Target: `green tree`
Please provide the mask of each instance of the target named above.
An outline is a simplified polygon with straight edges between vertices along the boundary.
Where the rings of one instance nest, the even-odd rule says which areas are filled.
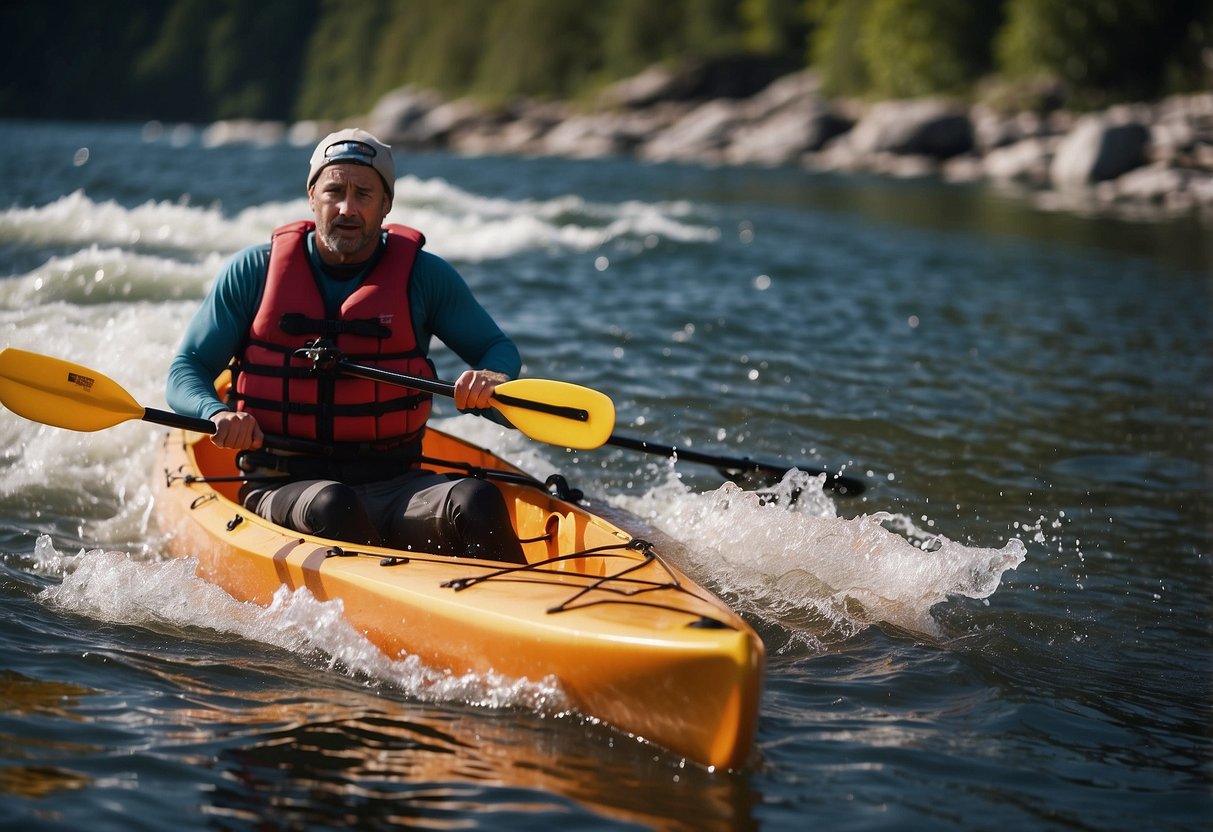
[[[683,0],[684,15],[685,41],[687,56],[693,58],[710,58],[734,55],[745,51],[744,36],[744,26],[739,14],[740,10],[738,0]]]
[[[295,116],[303,118],[343,118],[358,113],[368,112],[385,89],[378,89],[372,84],[375,74],[374,58],[378,54],[385,23],[389,18],[389,0],[360,0],[352,3],[347,0],[322,0],[306,48],[301,83],[295,107]]]
[[[385,92],[407,83],[454,95],[465,93],[474,83],[487,36],[483,23],[486,7],[483,0],[393,0],[389,8],[389,17],[384,26],[375,62],[374,87]]]
[[[797,60],[802,57],[803,48],[808,32],[808,21],[804,0],[740,0],[738,10],[743,26],[742,43],[747,51],[783,60],[790,59]]]
[[[654,64],[682,55],[686,48],[684,21],[686,13],[685,4],[681,2],[653,2],[649,0],[616,0],[612,4],[612,13],[605,19],[602,43],[604,76],[611,78],[621,78],[638,72]]]
[[[569,3],[564,0],[509,0],[494,4],[485,24],[488,34],[474,85],[476,92],[498,100],[515,95],[550,97],[568,97],[583,89],[591,80],[599,76],[602,65],[601,37],[604,15],[610,8],[606,5]]]
[[[144,110],[129,57],[142,49],[158,28],[168,8],[161,4],[150,4],[136,0],[114,0],[104,4],[89,0],[62,0],[54,4],[35,0],[10,0],[0,7],[0,31],[5,33],[5,46],[0,52],[0,115],[42,118],[113,118]]]
[[[868,93],[877,97],[905,98],[941,94],[961,95],[967,92],[976,80],[989,72],[993,64],[993,38],[1002,21],[1000,3],[975,3],[970,0],[871,0],[862,22],[859,46],[870,80]]]
[[[132,73],[146,117],[168,120],[202,120],[211,118],[213,114],[204,68],[207,58],[207,33],[211,19],[211,0],[179,0],[171,5],[157,33],[147,46],[135,54]]]
[[[865,57],[860,47],[860,40],[864,19],[872,0],[806,0],[806,16],[812,26],[809,42],[809,63],[820,73],[823,89],[828,93],[838,95],[861,95],[869,89],[870,77]]]
[[[1168,79],[1199,79],[1199,48],[1192,48],[1193,27],[1207,36],[1210,19],[1209,0],[1174,0],[1164,3],[1153,0],[1070,0],[1064,4],[1045,0],[1008,0],[1008,21],[997,40],[996,51],[1001,70],[1010,78],[1044,78],[1062,82],[1078,105],[1096,106],[1118,99],[1151,98],[1166,90]]]
[[[253,4],[239,0],[225,0],[211,4],[211,18],[206,36],[205,79],[214,118],[246,117],[284,119],[291,117],[300,73],[316,7],[316,0],[261,0]]]

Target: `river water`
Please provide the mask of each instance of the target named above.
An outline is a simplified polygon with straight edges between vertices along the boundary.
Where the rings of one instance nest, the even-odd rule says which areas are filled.
[[[422,228],[431,249],[453,262],[522,349],[526,374],[594,386],[616,400],[619,433],[708,452],[848,473],[869,485],[860,499],[808,488],[796,506],[761,504],[708,468],[612,448],[575,453],[540,445],[439,405],[438,422],[543,475],[559,470],[599,508],[675,540],[674,559],[748,618],[768,645],[769,669],[753,762],[741,771],[711,771],[557,707],[525,680],[456,678],[408,659],[387,662],[342,623],[339,610],[306,596],[281,596],[269,610],[240,604],[194,576],[191,562],[166,560],[150,513],[159,429],[136,420],[100,433],[68,433],[0,413],[0,827],[28,829],[763,829],[1198,829],[1213,818],[1211,567],[1213,556],[1213,229],[1197,220],[1135,221],[1053,212],[985,187],[776,171],[404,154],[392,219]],[[163,375],[180,332],[226,256],[303,216],[307,146],[207,146],[192,129],[0,122],[0,343],[79,362],[114,378],[144,406],[163,407]],[[439,349],[439,374],[452,378],[459,362]]]

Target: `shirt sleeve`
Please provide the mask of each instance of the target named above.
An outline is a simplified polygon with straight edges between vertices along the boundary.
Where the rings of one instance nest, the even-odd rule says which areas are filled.
[[[166,401],[175,412],[200,418],[208,418],[229,407],[215,394],[214,381],[241,348],[250,329],[264,289],[269,258],[269,243],[245,249],[234,256],[219,274],[187,328],[169,368],[166,387]]]
[[[410,290],[415,330],[420,345],[427,345],[431,336],[436,336],[471,368],[491,370],[515,379],[521,368],[521,356],[516,346],[478,301],[458,271],[441,257],[421,251],[415,263]]]

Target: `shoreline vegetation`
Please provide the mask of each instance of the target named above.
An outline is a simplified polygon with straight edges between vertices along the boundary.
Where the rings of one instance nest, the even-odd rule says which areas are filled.
[[[1174,95],[1152,103],[1119,104],[1091,112],[1075,112],[1056,106],[1004,113],[985,103],[964,104],[941,97],[870,102],[826,96],[813,69],[784,74],[750,94],[703,94],[705,64],[676,69],[657,65],[607,87],[589,104],[519,98],[495,108],[470,97],[446,98],[434,91],[408,85],[385,94],[363,117],[324,122],[216,121],[203,131],[205,143],[290,141],[307,145],[335,126],[361,125],[400,150],[442,150],[463,155],[550,156],[583,159],[626,156],[642,161],[722,166],[743,165],[908,177],[934,176],[953,183],[986,182],[1015,191],[1041,209],[1110,214],[1130,219],[1153,220],[1195,215],[1205,221],[1213,219],[1213,92]]]

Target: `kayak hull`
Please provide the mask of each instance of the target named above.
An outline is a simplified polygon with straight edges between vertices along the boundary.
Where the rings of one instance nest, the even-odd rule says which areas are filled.
[[[219,449],[203,435],[175,430],[166,437],[161,459],[165,475],[155,509],[170,555],[196,558],[199,576],[221,587],[238,600],[267,605],[280,588],[309,590],[319,601],[341,600],[347,621],[391,659],[414,655],[435,669],[536,680],[555,679],[576,710],[710,767],[741,768],[751,753],[765,665],[763,644],[751,627],[720,600],[663,559],[654,547],[549,490],[487,451],[432,428],[426,432],[424,456],[450,464],[426,465],[437,471],[457,471],[468,465],[509,479],[489,478],[503,493],[529,565],[521,568],[484,560],[346,544],[305,535],[270,523],[238,505],[234,452]]]

